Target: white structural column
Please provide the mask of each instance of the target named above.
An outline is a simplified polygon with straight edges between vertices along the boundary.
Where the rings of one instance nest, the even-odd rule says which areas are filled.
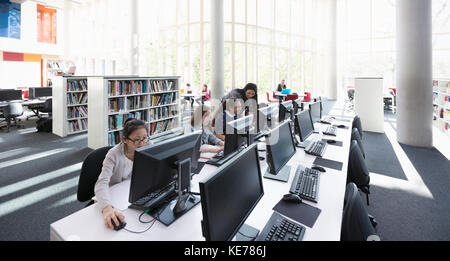
[[[139,44],[138,37],[139,27],[138,21],[139,17],[138,8],[138,4],[137,0],[130,0],[130,23],[131,31],[130,29],[131,36],[130,34],[131,39],[130,54],[130,73],[133,75],[138,75],[139,73]]]
[[[224,5],[223,0],[215,0],[211,2],[211,95],[213,99],[220,99],[224,94]]]
[[[432,79],[432,0],[397,0],[397,64],[396,68],[397,78],[397,138],[400,143],[414,146],[425,147],[432,147]]]
[[[337,0],[331,0],[330,3],[330,24],[329,22],[330,30],[329,53],[328,81],[327,90],[327,98],[331,100],[337,100],[337,90],[338,86],[337,81]]]

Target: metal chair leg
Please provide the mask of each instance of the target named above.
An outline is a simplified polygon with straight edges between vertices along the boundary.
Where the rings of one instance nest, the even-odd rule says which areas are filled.
[[[364,193],[366,194],[366,199],[368,207],[369,205],[369,193]]]

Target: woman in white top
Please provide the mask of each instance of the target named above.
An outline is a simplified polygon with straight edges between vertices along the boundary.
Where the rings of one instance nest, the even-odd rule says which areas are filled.
[[[109,193],[109,187],[130,178],[132,172],[135,150],[139,148],[150,144],[147,125],[142,121],[130,118],[125,121],[122,133],[122,142],[111,149],[107,154],[103,163],[102,171],[97,181],[94,189],[96,198],[103,215],[105,224],[109,229],[114,229],[113,222],[118,226],[119,225],[118,218],[122,222],[124,222],[124,215],[119,211],[114,209],[112,205]]]
[[[224,150],[224,142],[215,136],[210,129],[210,119],[211,111],[210,107],[206,105],[198,106],[191,118],[191,131],[202,130],[200,153],[218,153]]]

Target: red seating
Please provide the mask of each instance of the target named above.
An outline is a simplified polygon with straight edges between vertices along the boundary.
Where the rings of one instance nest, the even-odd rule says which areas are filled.
[[[309,92],[304,92],[305,96],[303,100],[303,102],[310,102],[311,100],[311,93]]]
[[[17,87],[17,90],[22,90],[23,98],[25,99],[29,99],[29,88],[27,87]]]
[[[270,103],[275,102],[280,102],[278,100],[274,100],[270,99],[270,97],[269,92],[266,92],[267,97],[267,101]]]
[[[289,94],[288,96],[287,94],[285,101],[290,101],[290,100],[294,101],[298,99],[299,98],[298,94]]]
[[[394,95],[396,95],[396,88],[388,88],[394,92]]]

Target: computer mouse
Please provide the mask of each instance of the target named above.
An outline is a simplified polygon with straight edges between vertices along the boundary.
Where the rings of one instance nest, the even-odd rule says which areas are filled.
[[[311,169],[312,169],[322,172],[326,172],[326,170],[322,167],[317,165],[313,165]]]
[[[117,218],[117,219],[119,223],[118,227],[112,219],[111,222],[113,224],[115,232],[116,231],[118,231],[122,229],[126,226],[126,222],[121,222],[119,218]]]
[[[332,144],[336,143],[336,140],[329,139],[328,141],[327,139],[327,142],[328,144]]]
[[[294,194],[287,194],[283,196],[283,201],[295,203],[299,204],[302,203],[302,200],[298,195]]]
[[[346,126],[344,125],[339,125],[336,127],[341,128],[346,128]]]

